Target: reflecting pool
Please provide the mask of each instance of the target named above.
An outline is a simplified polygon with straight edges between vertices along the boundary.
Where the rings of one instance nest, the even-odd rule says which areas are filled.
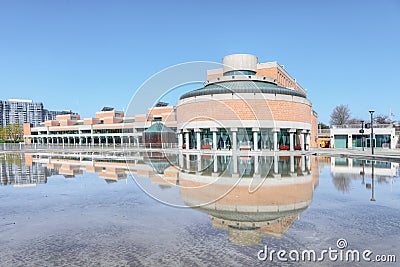
[[[371,260],[376,255],[393,255],[399,258],[400,232],[400,192],[398,163],[346,158],[315,157],[310,155],[286,154],[256,155],[232,154],[226,155],[186,153],[137,152],[93,153],[73,153],[0,154],[0,257],[2,266],[52,266],[57,265],[80,266],[96,265],[105,266],[145,266],[164,265],[172,266],[247,265],[321,265],[317,260],[289,260],[285,262],[277,258],[260,260],[267,245],[269,250],[316,250],[318,259],[319,252],[330,247],[343,252],[349,250],[372,251]],[[373,264],[362,259],[348,264],[352,266],[368,266]],[[337,266],[343,261],[324,259],[323,266]],[[339,248],[339,239],[347,245]],[[397,266],[392,262],[383,266]]]

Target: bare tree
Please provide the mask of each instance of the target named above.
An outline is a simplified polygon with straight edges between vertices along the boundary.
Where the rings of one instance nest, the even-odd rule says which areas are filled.
[[[375,118],[376,123],[379,124],[389,124],[391,123],[389,117],[386,115],[384,115],[380,114],[382,115],[377,115]]]
[[[345,192],[349,192],[351,188],[351,180],[350,178],[345,176],[346,175],[333,175],[332,180],[333,183],[335,187],[338,191]]]
[[[362,119],[354,118],[352,118],[348,120],[347,123],[350,124],[361,124]]]
[[[347,123],[350,119],[351,114],[350,110],[347,105],[340,105],[335,107],[330,117],[331,117],[330,122],[331,125],[343,125]]]

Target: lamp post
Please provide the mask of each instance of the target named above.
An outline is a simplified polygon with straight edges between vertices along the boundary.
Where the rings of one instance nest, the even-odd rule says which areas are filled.
[[[376,111],[372,110],[369,110],[369,111],[371,118],[371,137],[370,135],[371,143],[370,141],[371,145],[371,150],[373,156],[374,154],[374,141],[373,136],[374,138],[373,133],[373,113]]]
[[[372,179],[371,184],[372,182],[371,191],[371,197],[370,201],[377,201],[375,200],[374,191],[374,165],[375,161],[373,159],[372,162]]]
[[[361,141],[362,145],[362,151],[364,151],[364,120],[361,120],[362,128],[360,132],[361,132],[362,136],[362,143]]]

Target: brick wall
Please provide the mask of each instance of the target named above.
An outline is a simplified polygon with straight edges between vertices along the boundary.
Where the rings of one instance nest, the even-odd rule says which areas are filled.
[[[177,117],[178,123],[192,121],[221,120],[270,120],[289,121],[311,123],[311,108],[308,104],[279,100],[214,100],[207,101],[193,102],[189,104],[184,104],[177,107]]]
[[[317,142],[318,128],[318,117],[316,113],[312,112],[311,117],[311,136],[311,140],[310,144],[312,148],[316,148],[318,147]]]

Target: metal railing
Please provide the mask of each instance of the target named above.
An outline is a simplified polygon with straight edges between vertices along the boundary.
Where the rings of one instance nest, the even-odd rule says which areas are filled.
[[[348,124],[346,125],[332,125],[331,127],[334,129],[351,128],[362,128],[361,124]],[[393,125],[391,124],[375,124],[374,123],[373,128],[393,128]]]
[[[118,143],[112,144],[103,144],[105,143],[97,144],[38,144],[10,143],[4,143],[0,145],[0,151],[15,151],[38,150],[61,150],[59,149],[66,150],[88,150],[95,149],[93,150],[102,149],[174,149],[178,148],[178,144],[176,143],[151,144],[122,144]]]

